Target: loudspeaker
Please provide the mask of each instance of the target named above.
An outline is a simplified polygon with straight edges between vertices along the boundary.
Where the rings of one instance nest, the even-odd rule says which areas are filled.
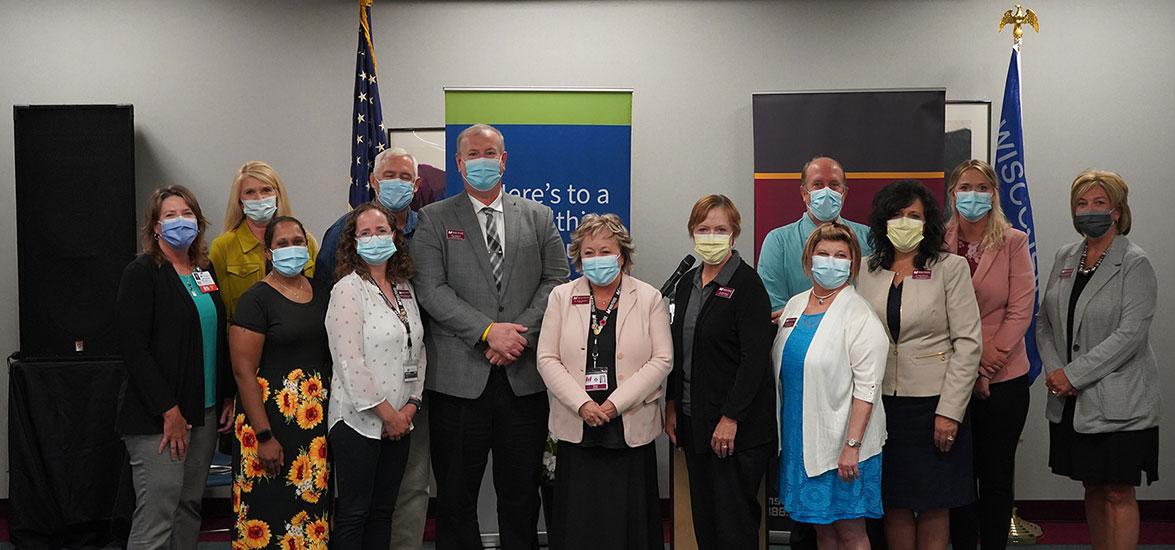
[[[119,355],[114,324],[115,301],[122,271],[136,254],[133,106],[125,105],[17,106],[14,110],[20,340],[22,358],[110,357]]]

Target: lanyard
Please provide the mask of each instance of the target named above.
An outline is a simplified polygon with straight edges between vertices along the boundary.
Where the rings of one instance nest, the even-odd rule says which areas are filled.
[[[372,278],[368,277],[369,281],[376,286],[379,291],[380,295],[387,306],[395,312],[397,316],[404,326],[407,334],[407,348],[412,349],[412,342],[411,327],[406,309],[400,297],[394,280],[390,281],[393,292],[393,296],[396,302],[394,306],[381,287]]]
[[[599,336],[604,329],[612,312],[616,305],[620,296],[620,284],[617,288],[606,309],[603,313],[602,317],[597,317],[598,309],[595,304],[594,294],[592,300],[591,333],[592,331],[592,366],[591,371],[598,371],[597,364],[597,360],[599,352],[598,345]]]

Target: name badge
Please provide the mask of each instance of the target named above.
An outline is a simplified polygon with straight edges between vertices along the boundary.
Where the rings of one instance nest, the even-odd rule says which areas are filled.
[[[585,391],[596,391],[607,390],[608,386],[608,376],[606,371],[602,373],[594,373],[586,374],[585,379]]]
[[[580,295],[576,296],[571,296],[571,305],[585,305],[590,303],[590,297],[586,295]]]
[[[404,370],[404,382],[415,382],[419,380],[419,358],[414,359],[410,359],[405,363]]]
[[[447,230],[446,234],[448,240],[465,240],[465,232],[462,230]]]
[[[720,298],[729,299],[734,295],[735,289],[728,287],[719,287],[715,292],[715,296]]]
[[[1059,277],[1060,275],[1060,278],[1070,278],[1075,270],[1072,268],[1065,268],[1060,271]]]
[[[912,278],[916,280],[927,280],[931,279],[932,275],[932,270],[919,270],[915,269],[912,274]]]
[[[201,291],[206,294],[218,290],[218,288],[210,272],[199,270],[192,273],[194,280]]]
[[[408,289],[402,288],[397,288],[397,292],[398,296],[402,299],[412,299],[412,294]]]
[[[797,321],[797,317],[790,317],[785,319],[782,326],[785,328],[789,328],[794,326]]]

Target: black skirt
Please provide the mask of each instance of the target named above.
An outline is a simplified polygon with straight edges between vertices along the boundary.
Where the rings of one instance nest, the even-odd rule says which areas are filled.
[[[967,415],[959,425],[951,450],[945,454],[934,445],[935,411],[939,400],[938,396],[924,397],[905,397],[883,396],[888,437],[882,451],[882,501],[885,508],[909,509],[916,512],[964,506],[976,500],[976,491],[973,473],[973,451],[970,419]]]
[[[1070,397],[1066,399],[1061,423],[1050,423],[1049,466],[1054,474],[1066,476],[1074,480],[1096,484],[1128,485],[1141,486],[1143,471],[1147,474],[1148,485],[1158,480],[1158,456],[1159,434],[1157,425],[1149,429],[1087,434],[1076,432],[1073,424],[1076,398]]]
[[[641,549],[663,549],[664,545],[658,488],[655,444],[651,443],[637,448],[613,449],[601,447],[587,447],[565,442],[558,443],[554,493],[554,525],[549,534],[549,546],[552,550]]]

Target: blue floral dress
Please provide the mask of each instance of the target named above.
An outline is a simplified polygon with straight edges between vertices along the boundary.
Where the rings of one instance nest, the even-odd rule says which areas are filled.
[[[876,455],[859,463],[860,477],[848,482],[841,480],[836,468],[810,477],[804,466],[803,453],[803,396],[804,362],[813,337],[825,315],[821,313],[800,316],[783,349],[780,368],[781,396],[781,412],[780,499],[785,510],[794,521],[823,525],[846,519],[882,517],[883,512],[881,500],[881,454]]]

